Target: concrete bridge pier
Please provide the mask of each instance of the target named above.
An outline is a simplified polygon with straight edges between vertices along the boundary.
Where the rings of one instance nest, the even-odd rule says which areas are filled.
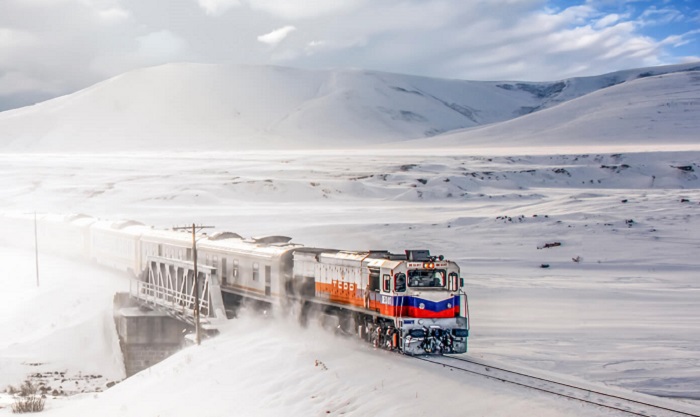
[[[135,305],[128,301],[128,295],[118,294],[115,298],[115,308],[114,315],[116,327],[119,337],[127,378],[167,358],[184,347],[186,343],[185,335],[194,331],[192,326],[175,319],[160,311],[146,309]]]

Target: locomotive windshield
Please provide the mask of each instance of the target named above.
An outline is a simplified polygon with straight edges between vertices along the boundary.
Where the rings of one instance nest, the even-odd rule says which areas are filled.
[[[408,283],[409,287],[430,287],[434,288],[439,287],[444,287],[446,271],[444,270],[408,270]]]

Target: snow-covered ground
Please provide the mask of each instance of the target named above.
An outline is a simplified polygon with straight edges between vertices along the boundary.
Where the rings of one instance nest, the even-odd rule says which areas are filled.
[[[0,154],[0,212],[82,212],[108,219],[129,218],[160,227],[202,222],[245,235],[282,234],[308,246],[399,250],[422,247],[460,262],[469,292],[472,329],[469,354],[475,357],[662,396],[696,399],[700,388],[700,285],[698,281],[700,239],[694,234],[700,225],[700,152],[601,153],[590,147],[590,152],[566,155],[535,149],[528,155],[505,149],[493,156],[438,151],[358,150],[338,152],[287,152],[54,155]],[[293,322],[246,316],[232,322],[222,336],[188,349],[103,393],[48,400],[46,415],[81,415],[96,410],[105,415],[264,415],[431,415],[450,412],[466,415],[600,415],[602,411],[475,377],[465,377],[367,347],[316,328],[301,329]],[[5,242],[3,247],[1,308],[0,383],[17,385],[40,364],[41,370],[101,375],[100,383],[119,378],[121,371],[108,317],[113,292],[128,285],[109,271],[42,256],[42,287],[34,288],[33,252]],[[542,248],[557,241],[561,246]]]
[[[698,63],[624,71],[598,76],[544,83],[454,81],[363,71],[308,71],[285,68],[174,64],[131,72],[68,96],[0,115],[0,219],[19,213],[83,213],[107,219],[134,219],[160,228],[202,222],[247,236],[287,235],[308,246],[401,251],[426,248],[460,263],[470,299],[471,331],[469,355],[484,360],[587,381],[612,389],[625,389],[692,402],[700,402],[700,256],[700,168]],[[90,414],[131,416],[238,415],[533,415],[548,416],[601,415],[604,411],[476,377],[467,377],[371,348],[314,326],[304,330],[288,319],[246,315],[230,322],[222,335],[190,348],[100,394],[124,375],[111,315],[113,293],[127,289],[126,278],[111,271],[40,252],[40,288],[35,283],[33,250],[19,243],[33,240],[32,230],[0,223],[0,391],[31,376],[50,387],[46,415],[69,416]],[[10,414],[10,398],[0,392],[0,415]]]

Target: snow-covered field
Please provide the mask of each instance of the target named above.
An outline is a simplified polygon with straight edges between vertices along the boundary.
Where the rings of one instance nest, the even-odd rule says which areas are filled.
[[[565,155],[539,149],[526,154],[504,149],[491,156],[448,150],[434,151],[364,150],[316,152],[237,152],[146,154],[0,154],[0,212],[81,212],[108,219],[130,218],[160,227],[202,222],[245,235],[282,234],[308,246],[400,250],[422,247],[460,262],[469,294],[472,330],[468,355],[644,393],[697,400],[700,389],[700,282],[700,239],[695,235],[700,225],[700,151],[609,154],[590,147],[590,152]],[[433,415],[443,413],[466,415],[600,415],[602,411],[475,377],[466,377],[383,352],[313,327],[302,330],[289,320],[245,317],[232,321],[224,335],[188,349],[105,392],[47,401],[47,415],[82,415],[99,410],[101,415],[305,415]],[[52,371],[101,375],[100,383],[119,378],[118,352],[108,318],[112,293],[128,285],[111,272],[44,255],[41,265],[42,287],[35,289],[32,250],[16,248],[11,241],[3,244],[0,304],[0,385],[19,385],[26,374]],[[557,241],[561,246],[542,248]]]
[[[700,94],[700,65],[693,63],[542,83],[443,80],[358,70],[308,71],[288,68],[175,64],[133,71],[76,93],[30,107],[0,113],[0,315],[0,391],[31,376],[47,388],[47,415],[187,416],[192,415],[478,415],[597,416],[608,412],[474,376],[468,377],[369,347],[314,326],[302,330],[292,319],[248,314],[230,322],[221,336],[186,350],[105,391],[107,385],[124,378],[111,312],[113,294],[129,287],[125,276],[40,251],[40,288],[36,288],[33,250],[19,243],[33,240],[32,228],[14,229],[8,219],[19,213],[83,213],[106,219],[132,219],[161,228],[200,222],[247,236],[287,235],[308,246],[354,249],[427,249],[459,262],[469,295],[472,327],[468,354],[481,360],[596,384],[610,390],[631,390],[697,404],[700,400],[700,237]],[[0,415],[10,415],[11,397],[0,392]]]

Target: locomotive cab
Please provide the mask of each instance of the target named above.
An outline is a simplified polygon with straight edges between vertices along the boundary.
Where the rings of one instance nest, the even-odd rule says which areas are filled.
[[[458,353],[467,352],[468,316],[465,294],[462,290],[459,266],[454,262],[446,260],[441,256],[431,256],[428,250],[407,251],[403,254],[394,254],[387,251],[354,252],[306,249],[294,252],[294,282],[313,282],[314,288],[313,301],[332,313],[345,312],[352,315],[358,335],[366,337],[377,345],[401,350],[409,354],[438,353]]]
[[[438,353],[464,353],[467,349],[468,325],[466,295],[463,291],[459,268],[456,263],[446,260],[441,256],[433,258],[427,250],[406,251],[405,261],[384,261],[380,269],[382,277],[381,300],[381,312],[395,318],[396,328],[400,330],[402,351],[409,354]]]

